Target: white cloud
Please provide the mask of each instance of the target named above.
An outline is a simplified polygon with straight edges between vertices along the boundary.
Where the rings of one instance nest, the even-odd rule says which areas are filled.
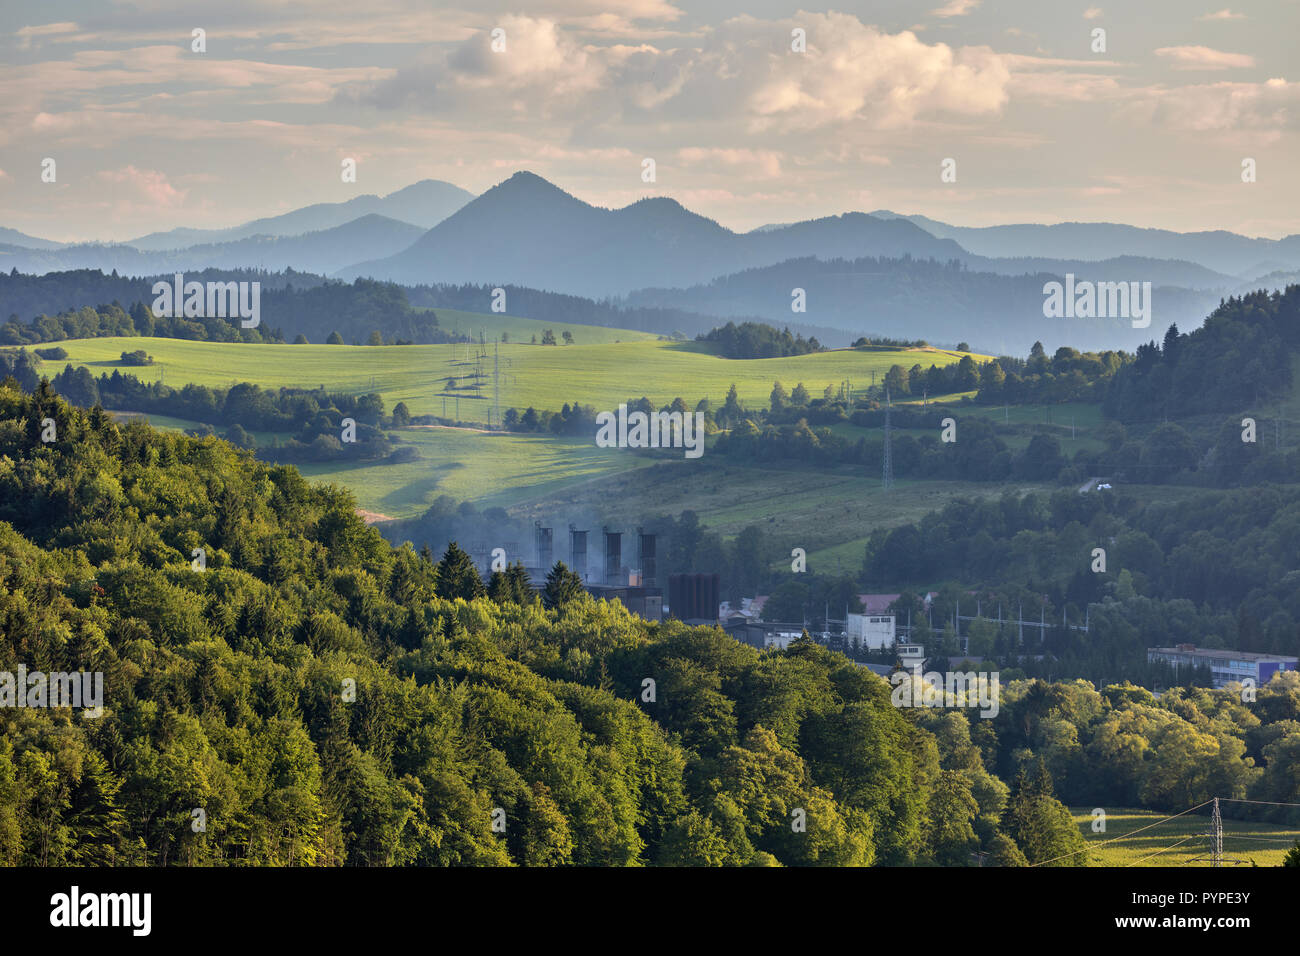
[[[1224,9],[1219,11],[1205,14],[1197,18],[1200,21],[1233,20],[1240,19],[1246,19],[1245,14],[1235,13],[1229,9]]]
[[[678,161],[684,165],[721,166],[748,173],[757,177],[774,178],[781,174],[781,153],[770,150],[758,150],[743,148],[710,148],[688,147],[677,150]]]
[[[942,113],[976,115],[996,113],[1004,105],[1010,74],[1001,57],[988,48],[925,44],[912,33],[886,34],[848,14],[800,14],[789,21],[767,21],[741,15],[710,29],[698,46],[583,46],[552,22],[520,17],[503,19],[507,51],[493,54],[487,32],[478,34],[441,58],[435,55],[380,82],[353,84],[340,91],[339,100],[389,108],[415,105],[445,117],[474,115],[478,121],[496,122],[499,116],[563,119],[586,127],[660,123],[669,110],[675,125],[727,128],[798,130],[861,121],[878,128],[898,127]],[[807,53],[789,51],[790,30],[797,25],[807,31]]]
[[[1215,50],[1204,46],[1177,46],[1159,48],[1154,51],[1157,56],[1169,58],[1175,62],[1175,69],[1192,69],[1215,70],[1234,68],[1247,68],[1256,65],[1253,56]]]
[[[930,15],[945,18],[950,17],[963,16],[980,6],[981,0],[951,0],[942,7],[930,11]]]
[[[113,201],[124,207],[160,210],[176,208],[183,204],[187,191],[177,189],[169,183],[166,175],[160,171],[136,168],[133,164],[117,170],[106,170],[98,172],[95,178],[111,190]]]
[[[1173,89],[1149,89],[1119,112],[1119,116],[1133,123],[1194,132],[1245,130],[1274,139],[1284,130],[1294,130],[1300,117],[1300,83],[1289,83],[1277,77],[1262,83],[1225,82]]]

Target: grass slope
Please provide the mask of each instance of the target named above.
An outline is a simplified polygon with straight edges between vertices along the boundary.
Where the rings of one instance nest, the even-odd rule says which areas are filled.
[[[389,407],[404,401],[413,414],[444,414],[462,421],[487,423],[492,405],[493,354],[476,361],[473,348],[464,345],[360,346],[232,344],[138,337],[69,340],[58,343],[70,353],[67,360],[45,362],[42,371],[52,375],[68,363],[89,367],[96,375],[116,369],[146,381],[162,379],[171,386],[195,383],[213,386],[248,381],[267,387],[319,387],[354,393],[378,391]],[[708,354],[694,343],[675,343],[645,338],[626,340],[640,333],[626,333],[624,341],[590,344],[549,347],[509,343],[500,347],[500,408],[556,410],[569,401],[612,410],[620,401],[645,396],[660,406],[680,396],[692,405],[704,396],[720,405],[733,381],[744,405],[766,407],[774,380],[780,380],[788,391],[801,381],[816,398],[824,388],[847,380],[861,388],[896,364],[947,364],[959,360],[961,354],[930,349],[877,352],[843,350],[786,358],[731,360]],[[129,367],[120,363],[120,352],[144,349],[156,359],[153,366]],[[621,334],[624,330],[598,330]]]
[[[1136,866],[1209,866],[1209,839],[1204,835],[1210,830],[1208,806],[1204,815],[1188,814],[1150,826],[1165,818],[1168,814],[1140,809],[1106,809],[1106,833],[1092,833],[1092,808],[1072,807],[1071,812],[1089,846],[1090,858],[1094,865],[1119,867]],[[1300,836],[1300,828],[1230,819],[1223,819],[1223,853],[1226,865],[1280,866],[1287,851]],[[1239,864],[1229,863],[1229,859],[1245,861]],[[1131,837],[1126,835],[1149,826]]]

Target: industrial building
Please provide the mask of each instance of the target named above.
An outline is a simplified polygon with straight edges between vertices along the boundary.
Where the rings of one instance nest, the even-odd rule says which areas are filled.
[[[789,622],[768,622],[756,621],[741,615],[734,615],[722,623],[723,630],[738,641],[761,650],[769,648],[785,649],[793,641],[799,638],[804,631],[805,625],[801,623]]]
[[[651,621],[661,621],[664,615],[663,590],[657,584],[656,536],[637,529],[637,551],[631,566],[625,563],[622,544],[623,532],[602,528],[603,558],[594,570],[589,566],[588,543],[589,532],[570,524],[569,529],[569,547],[566,565],[582,579],[585,588],[594,598],[619,601],[631,612]],[[533,588],[539,591],[545,587],[546,578],[557,560],[565,560],[555,554],[553,528],[542,525],[540,521],[535,524],[534,561],[524,563]],[[492,549],[484,542],[471,545],[470,554],[484,577],[490,574]],[[508,556],[518,554],[518,546],[512,541],[503,548]]]
[[[1223,649],[1199,648],[1191,644],[1180,644],[1174,647],[1148,648],[1147,657],[1149,663],[1163,662],[1180,669],[1209,668],[1214,688],[1221,688],[1230,683],[1252,678],[1258,687],[1266,684],[1276,672],[1300,670],[1300,659],[1290,656]]]
[[[845,627],[845,640],[854,647],[880,650],[893,645],[896,639],[895,618],[893,614],[857,614],[849,613],[847,617]]]

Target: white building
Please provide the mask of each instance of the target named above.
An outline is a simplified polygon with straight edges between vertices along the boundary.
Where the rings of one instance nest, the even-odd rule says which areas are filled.
[[[893,645],[896,635],[894,615],[881,614],[857,614],[849,613],[847,617],[845,633],[849,644],[874,650],[880,650]]]

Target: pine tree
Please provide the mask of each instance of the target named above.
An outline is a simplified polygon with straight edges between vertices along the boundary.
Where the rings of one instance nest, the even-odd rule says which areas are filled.
[[[570,570],[561,562],[557,561],[547,576],[546,584],[542,594],[543,602],[546,608],[551,609],[558,608],[580,596],[584,591],[581,579],[577,574]]]
[[[483,596],[486,592],[482,581],[469,555],[461,549],[456,542],[452,540],[437,567],[437,592],[439,596],[448,599],[462,598],[468,600]]]

